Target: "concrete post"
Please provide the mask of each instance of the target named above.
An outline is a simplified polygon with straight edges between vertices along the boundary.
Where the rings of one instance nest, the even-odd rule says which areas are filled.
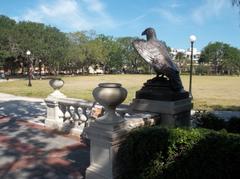
[[[119,115],[115,113],[116,106],[125,100],[127,93],[125,89],[121,87],[121,84],[113,83],[104,83],[99,85],[99,87],[95,88],[93,92],[93,95],[97,102],[98,102],[104,106],[106,111],[104,116],[100,117],[96,122],[91,123],[89,127],[86,130],[87,135],[90,140],[90,165],[86,172],[86,179],[115,179],[118,175],[116,161],[116,155],[118,151],[120,143],[124,140],[128,130],[125,129],[126,125],[126,121]]]
[[[45,100],[45,102],[47,106],[47,117],[45,120],[45,126],[54,129],[61,129],[63,126],[63,115],[58,105],[58,99],[67,97],[62,93],[59,90],[64,84],[63,80],[59,79],[51,79],[49,82],[50,86],[55,90],[50,94],[48,96]]]
[[[45,126],[52,129],[61,129],[63,125],[63,115],[59,108],[58,103],[56,100],[50,99],[46,99],[45,101],[47,108],[47,118],[45,120]]]
[[[87,168],[86,175],[86,179],[113,179],[117,177],[119,175],[118,170],[116,163],[116,157],[119,147],[121,143],[125,138],[128,130],[124,130],[124,121],[122,124],[112,125],[96,123],[92,123],[87,129],[87,135],[90,140],[90,166],[91,167]]]

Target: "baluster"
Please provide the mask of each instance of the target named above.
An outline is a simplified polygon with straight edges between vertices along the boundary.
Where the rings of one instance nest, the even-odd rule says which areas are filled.
[[[59,108],[63,114],[63,123],[66,119],[66,105],[63,103],[59,103]]]
[[[87,109],[89,108],[82,106],[81,109],[82,109],[81,122],[84,123],[85,128],[87,125],[88,118]]]
[[[72,106],[74,107],[74,114],[73,118],[76,122],[77,121],[80,119],[80,115],[78,111],[79,106],[77,105]]]
[[[66,107],[65,120],[67,120],[71,121],[72,116],[70,107],[72,106],[68,105]]]

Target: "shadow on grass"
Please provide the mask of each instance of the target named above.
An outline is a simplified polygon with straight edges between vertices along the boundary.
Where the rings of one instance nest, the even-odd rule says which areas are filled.
[[[207,103],[197,103],[195,104],[194,102],[194,109],[199,110],[205,110],[212,111],[210,110],[225,111],[240,111],[240,106],[232,105],[225,106],[221,105],[207,105]]]
[[[210,106],[213,110],[226,111],[240,111],[240,106],[225,106],[217,105],[214,105]]]

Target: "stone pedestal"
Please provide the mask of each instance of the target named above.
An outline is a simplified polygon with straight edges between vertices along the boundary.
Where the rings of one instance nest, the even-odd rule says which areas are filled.
[[[62,93],[59,90],[63,87],[64,83],[64,81],[63,80],[54,78],[49,81],[49,85],[53,88],[54,91],[50,94],[48,96],[45,100],[45,101],[47,108],[47,117],[45,120],[45,126],[49,128],[54,129],[61,130],[61,129],[63,126],[63,115],[60,109],[59,110],[58,100],[62,98],[66,98],[66,96]]]
[[[192,106],[191,100],[189,97],[189,93],[183,90],[179,91],[174,91],[171,86],[170,82],[167,78],[163,77],[155,77],[155,78],[148,80],[140,90],[136,92],[136,100],[135,98],[130,106],[130,108],[134,111],[147,112],[151,112],[159,114],[161,118],[160,124],[163,126],[172,127],[185,127],[190,125],[190,113]]]
[[[49,128],[54,129],[61,130],[63,126],[63,115],[60,109],[59,108],[58,102],[57,101],[52,99],[53,98],[48,98],[44,100],[46,101],[45,102],[47,107],[47,118],[45,120],[45,126]]]
[[[127,124],[124,122],[116,124],[109,124],[109,125],[105,123],[102,124],[97,122],[93,122],[86,130],[87,136],[90,140],[90,167],[87,168],[86,173],[86,179],[113,179],[117,177],[118,175],[118,171],[116,163],[116,157],[119,147],[121,143],[125,138],[128,130],[123,127]]]
[[[158,76],[151,79],[149,80],[145,83],[144,84],[142,88],[136,92],[136,99],[145,99],[161,101],[175,101],[188,98],[189,97],[189,93],[188,92],[183,90],[181,91],[175,91],[172,89],[170,81],[167,78],[163,77],[158,77]]]
[[[91,123],[89,127],[85,130],[88,138],[90,139],[90,166],[86,172],[86,179],[115,179],[118,175],[116,161],[116,157],[119,146],[124,139],[128,130],[124,128],[127,127],[126,122],[120,115],[115,112],[116,107],[124,101],[127,95],[127,91],[118,83],[100,83],[97,88],[93,89],[93,95],[97,102],[104,106],[105,111],[104,115],[96,120],[96,122]]]
[[[113,179],[117,178],[120,174],[118,168],[116,158],[119,148],[121,144],[126,138],[128,133],[133,129],[139,127],[155,125],[159,120],[159,116],[155,114],[149,113],[138,113],[125,117],[124,121],[120,123],[115,123],[110,124],[102,123],[101,121],[92,123],[91,122],[90,126],[85,129],[87,136],[90,140],[90,165],[86,171],[86,179]]]
[[[173,101],[160,101],[156,100],[140,99],[134,99],[130,107],[133,111],[136,111],[158,113],[160,116],[160,125],[170,127],[180,127],[189,126],[190,124],[190,113],[192,106],[191,99],[187,98],[185,99]]]

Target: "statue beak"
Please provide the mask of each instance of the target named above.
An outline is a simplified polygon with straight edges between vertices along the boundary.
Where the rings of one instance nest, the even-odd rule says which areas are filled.
[[[144,36],[142,35],[146,35],[146,31],[147,30],[143,31],[141,35]]]

